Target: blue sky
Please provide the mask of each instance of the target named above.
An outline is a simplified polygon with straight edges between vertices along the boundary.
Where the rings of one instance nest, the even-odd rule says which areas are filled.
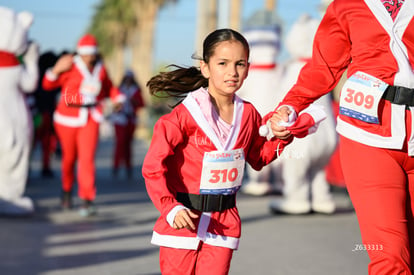
[[[35,20],[30,32],[30,37],[39,43],[42,51],[53,50],[58,53],[64,49],[73,50],[77,41],[86,29],[93,14],[93,8],[101,0],[0,0],[0,5],[19,11],[27,10],[34,14]],[[177,5],[169,5],[160,11],[156,30],[154,59],[156,64],[163,63],[173,63],[185,65],[191,65],[193,61],[189,58],[194,51],[197,8],[197,0],[179,0]],[[321,0],[277,0],[278,13],[285,24],[285,31],[288,31],[293,22],[302,14],[307,12],[315,17],[319,17],[318,6]],[[247,19],[251,14],[264,6],[264,0],[243,0],[243,7],[242,20]]]

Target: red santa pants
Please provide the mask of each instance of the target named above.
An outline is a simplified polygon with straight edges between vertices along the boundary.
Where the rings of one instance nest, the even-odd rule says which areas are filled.
[[[370,275],[402,275],[412,274],[414,245],[414,157],[409,157],[405,148],[401,150],[394,150],[377,148],[364,145],[345,138],[341,136],[340,147],[341,161],[347,188],[358,218],[362,239],[363,250],[367,251],[371,261],[368,267]]]
[[[80,198],[86,200],[94,200],[96,195],[95,176],[95,154],[98,142],[99,132],[99,124],[89,117],[87,124],[81,127],[69,127],[56,123],[55,122],[55,127],[62,149],[62,185],[63,191],[71,191],[73,187],[75,175],[75,167],[76,161],[78,161],[77,170],[78,193]]]
[[[119,168],[120,165],[124,160],[126,168],[131,169],[131,157],[133,137],[135,129],[135,124],[131,122],[127,122],[129,123],[125,125],[119,125],[115,124],[115,132],[116,140],[114,154],[113,164],[113,168],[115,169]]]
[[[164,275],[225,275],[229,273],[231,258],[232,258],[233,250],[228,248],[213,246],[204,243],[200,243],[198,250],[192,250],[164,247],[160,247],[160,256],[159,254],[161,273]]]

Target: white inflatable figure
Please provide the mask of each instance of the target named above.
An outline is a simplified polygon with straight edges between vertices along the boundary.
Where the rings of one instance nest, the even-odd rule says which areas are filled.
[[[281,35],[281,22],[278,16],[269,11],[258,11],[249,18],[244,29],[243,34],[248,41],[250,46],[250,61],[249,75],[238,93],[241,98],[252,103],[262,116],[274,110],[276,103],[282,99],[277,91],[282,70],[280,68],[277,63],[277,58],[280,53]],[[260,171],[256,171],[247,165],[246,170],[247,182],[244,183],[241,191],[247,194],[259,196],[273,192],[277,188],[273,183],[276,176],[274,172],[273,164],[266,166]]]
[[[34,209],[32,200],[24,195],[28,173],[32,134],[32,119],[25,102],[25,93],[33,92],[36,88],[38,77],[38,47],[35,43],[30,44],[27,37],[28,30],[33,20],[33,16],[27,12],[16,13],[8,8],[0,7],[0,85],[1,89],[0,98],[0,209],[0,215],[27,215],[33,213]],[[22,56],[23,65],[18,61],[18,56]]]
[[[317,131],[313,134],[301,139],[295,139],[290,145],[286,147],[279,159],[274,162],[280,166],[283,185],[282,198],[271,201],[270,207],[273,212],[289,214],[304,214],[314,212],[329,214],[334,213],[335,209],[335,204],[330,192],[330,185],[326,180],[325,167],[329,161],[332,154],[336,147],[337,141],[337,135],[335,131],[335,123],[331,107],[331,95],[328,94],[314,102],[315,105],[323,106],[327,116],[325,120],[320,124]],[[304,14],[292,27],[285,40],[285,44],[293,60],[284,65],[285,70],[280,89],[282,98],[295,83],[301,69],[312,54],[312,47],[313,39],[320,21]]]

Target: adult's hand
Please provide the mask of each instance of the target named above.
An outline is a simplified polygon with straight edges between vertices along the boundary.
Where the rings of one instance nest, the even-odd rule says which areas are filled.
[[[66,54],[62,56],[61,56],[56,63],[53,68],[52,71],[55,75],[58,75],[70,69],[73,63],[73,55],[71,54]]]
[[[286,126],[288,125],[289,119],[289,115],[293,112],[286,106],[282,106],[282,107],[277,110],[277,111],[273,113],[272,117],[270,119],[270,124],[273,134],[276,138],[283,139],[287,139],[291,136],[291,132],[288,130]]]

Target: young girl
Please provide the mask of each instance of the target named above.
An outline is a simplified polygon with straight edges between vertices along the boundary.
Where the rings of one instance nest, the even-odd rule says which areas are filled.
[[[194,67],[186,68],[178,67],[173,71],[160,73],[152,78],[147,84],[152,94],[163,91],[172,96],[185,97],[183,101],[174,108],[171,113],[161,117],[154,127],[154,133],[150,147],[143,164],[143,174],[149,195],[161,215],[155,225],[151,243],[160,246],[160,265],[162,274],[228,274],[233,251],[238,248],[241,229],[240,217],[236,205],[236,194],[242,183],[245,161],[258,170],[275,159],[280,151],[293,139],[285,140],[272,139],[268,141],[259,135],[259,129],[262,120],[259,114],[251,104],[243,101],[235,94],[242,84],[248,73],[249,46],[242,35],[232,29],[219,29],[206,36],[203,46],[203,56],[200,62],[200,70]]]

